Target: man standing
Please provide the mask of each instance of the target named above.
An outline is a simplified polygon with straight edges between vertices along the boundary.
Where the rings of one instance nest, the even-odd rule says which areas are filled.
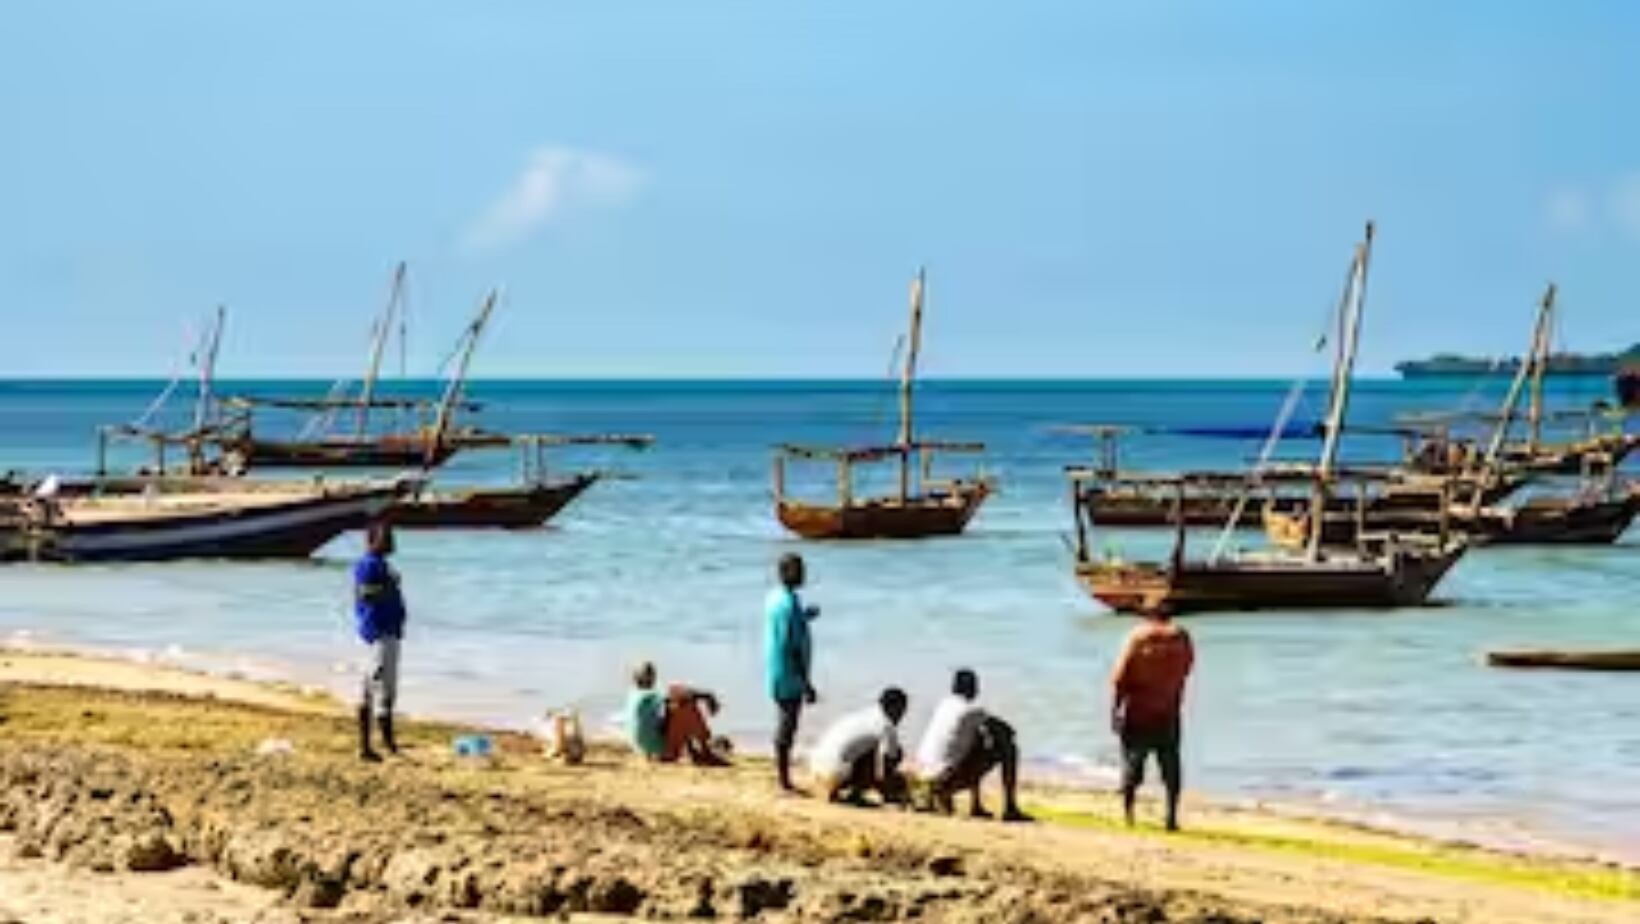
[[[796,792],[790,773],[791,756],[803,704],[814,704],[818,696],[811,682],[812,644],[809,623],[819,615],[818,607],[804,605],[798,593],[806,578],[803,559],[795,554],[785,554],[778,562],[779,585],[768,594],[765,609],[765,665],[769,692],[777,707],[777,728],[774,744],[779,785],[785,792]]]
[[[1019,808],[1017,801],[1018,749],[1013,728],[1006,722],[989,714],[978,704],[979,684],[975,671],[964,668],[955,673],[951,693],[937,705],[917,753],[918,773],[929,786],[934,809],[945,814],[953,812],[953,795],[963,790],[970,792],[970,815],[976,818],[991,818],[981,800],[981,785],[984,778],[993,768],[1000,768],[1004,797],[1004,820],[1011,822],[1031,821],[1030,817]]]
[[[362,688],[362,699],[358,711],[360,758],[368,762],[379,762],[382,758],[371,748],[371,719],[373,710],[378,721],[383,745],[392,754],[398,754],[393,726],[393,711],[397,693],[400,648],[407,614],[400,587],[398,574],[387,561],[395,550],[394,536],[388,523],[379,521],[371,524],[367,533],[367,551],[354,568],[356,624],[360,639],[370,647],[370,656]]]
[[[1194,663],[1193,645],[1189,634],[1172,621],[1170,609],[1162,602],[1147,608],[1143,623],[1132,631],[1113,671],[1112,724],[1121,741],[1123,757],[1122,789],[1125,817],[1130,827],[1134,822],[1136,794],[1143,781],[1145,764],[1150,753],[1156,754],[1167,796],[1166,823],[1168,831],[1178,831],[1177,811],[1182,782],[1180,759],[1181,711],[1185,685]]]
[[[908,707],[908,698],[902,690],[890,686],[882,692],[876,704],[840,718],[822,734],[810,757],[812,775],[820,782],[828,801],[867,806],[866,793],[878,792],[885,803],[906,804],[908,788],[899,769],[903,754],[898,737],[898,726]]]

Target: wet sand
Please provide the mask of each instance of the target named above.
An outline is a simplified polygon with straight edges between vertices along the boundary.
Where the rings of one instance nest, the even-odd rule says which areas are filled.
[[[0,654],[0,838],[0,914],[27,921],[210,920],[498,920],[588,913],[611,917],[756,919],[773,921],[1296,922],[1380,921],[1615,922],[1640,918],[1640,872],[1600,864],[1536,858],[1192,803],[1181,835],[1122,829],[1109,795],[1043,788],[1027,792],[1026,803],[1043,821],[1026,826],[831,806],[775,794],[765,763],[746,759],[729,771],[647,767],[613,746],[596,746],[583,767],[546,762],[535,740],[501,733],[494,762],[470,765],[450,755],[449,739],[464,729],[427,721],[405,727],[406,758],[365,766],[353,758],[353,724],[340,705],[292,691],[122,662],[9,652]],[[290,742],[289,754],[257,755],[268,738]],[[147,903],[139,916],[109,897],[128,895]],[[53,895],[81,896],[54,912]]]

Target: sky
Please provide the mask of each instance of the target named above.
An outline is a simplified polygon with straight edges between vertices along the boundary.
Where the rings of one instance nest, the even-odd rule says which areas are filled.
[[[906,320],[907,284],[920,265],[929,275],[922,367],[928,376],[1283,376],[1318,371],[1312,350],[1367,218],[1379,223],[1363,339],[1363,370],[1385,374],[1396,360],[1446,349],[1495,355],[1522,350],[1542,287],[1560,283],[1559,346],[1600,351],[1640,341],[1640,5],[1627,2],[1041,2],[438,2],[13,0],[0,38],[0,377],[168,375],[215,304],[229,306],[220,373],[235,376],[357,376],[396,261],[409,261],[410,373],[432,372],[486,291],[501,286],[502,303],[473,367],[477,376],[881,377]]]

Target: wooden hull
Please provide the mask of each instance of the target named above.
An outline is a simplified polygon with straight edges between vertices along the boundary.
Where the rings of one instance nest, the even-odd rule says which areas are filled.
[[[1536,474],[1555,475],[1580,475],[1588,468],[1598,472],[1619,465],[1640,445],[1640,435],[1625,434],[1597,437],[1574,445],[1540,449],[1535,454],[1522,448],[1505,452],[1504,461]]]
[[[76,562],[164,561],[191,558],[306,558],[344,531],[360,528],[385,511],[398,492],[397,486],[298,496],[252,507],[229,507],[203,511],[158,512],[129,519],[80,523],[71,521],[31,528],[27,558],[41,561]]]
[[[1461,506],[1452,508],[1447,517],[1448,528],[1482,544],[1570,544],[1595,545],[1615,543],[1627,530],[1640,512],[1640,493],[1632,493],[1627,497],[1601,500],[1537,499],[1512,511],[1483,507],[1477,512]],[[1369,533],[1386,533],[1435,535],[1442,527],[1439,511],[1402,510],[1369,510],[1364,518],[1341,514],[1329,514],[1324,525],[1323,544],[1335,546],[1353,545],[1363,524]],[[1272,542],[1284,548],[1299,548],[1305,544],[1311,523],[1303,513],[1267,512],[1266,530]]]
[[[486,528],[523,529],[541,527],[598,480],[597,474],[581,474],[569,480],[557,483],[514,488],[482,489],[446,494],[432,494],[400,500],[386,515],[396,526],[407,528]]]
[[[1379,560],[1343,559],[1309,564],[1291,558],[1227,559],[1220,562],[1185,562],[1176,570],[1152,564],[1088,562],[1078,565],[1077,577],[1091,596],[1118,612],[1139,612],[1161,604],[1180,614],[1236,611],[1400,608],[1422,605],[1464,551],[1462,544],[1444,551],[1405,552]]]
[[[1487,663],[1495,667],[1600,671],[1640,671],[1640,649],[1623,650],[1570,651],[1552,650],[1501,651],[1487,653]]]
[[[378,439],[356,440],[284,441],[254,440],[237,444],[228,451],[247,468],[311,467],[316,468],[374,467],[379,468],[418,468],[429,463],[428,446],[416,437],[384,437]],[[461,445],[448,441],[440,444],[432,454],[430,465],[441,465],[457,452]]]
[[[783,500],[777,504],[777,517],[788,530],[806,539],[907,539],[961,534],[991,491],[987,483],[959,483],[950,490],[913,497],[902,503],[897,499],[862,501],[845,506],[808,504]]]

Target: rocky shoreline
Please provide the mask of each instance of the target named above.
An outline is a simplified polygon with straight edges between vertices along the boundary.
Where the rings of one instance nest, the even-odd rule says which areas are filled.
[[[1023,827],[832,807],[775,796],[758,766],[719,772],[637,766],[621,753],[601,747],[579,768],[547,763],[531,739],[499,734],[497,760],[475,766],[449,754],[451,727],[417,722],[404,732],[409,757],[377,767],[353,760],[348,725],[343,717],[152,693],[58,687],[0,686],[0,828],[19,854],[114,876],[155,873],[184,865],[206,866],[233,881],[275,891],[295,920],[387,921],[414,915],[482,920],[593,915],[673,920],[1040,922],[1188,922],[1306,924],[1400,920],[1614,920],[1640,909],[1640,879],[1631,899],[1557,895],[1545,889],[1469,884],[1401,871],[1227,847],[1208,838],[1199,842],[1060,822]],[[258,744],[273,737],[289,747],[259,755]]]

